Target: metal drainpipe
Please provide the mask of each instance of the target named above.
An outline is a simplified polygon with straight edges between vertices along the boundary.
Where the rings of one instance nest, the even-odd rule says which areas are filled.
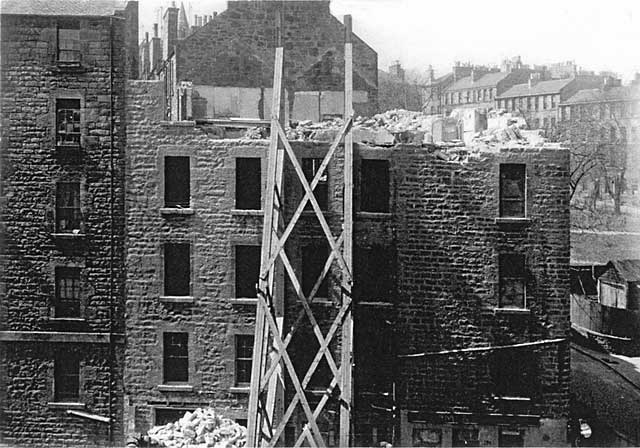
[[[110,89],[110,193],[110,254],[109,269],[110,273],[109,296],[109,372],[108,405],[109,415],[108,438],[109,442],[113,442],[113,420],[114,420],[112,403],[113,393],[113,364],[114,352],[113,329],[114,301],[114,244],[115,240],[114,229],[114,147],[114,109],[113,86],[113,40],[114,36],[113,29],[113,18],[109,18],[110,64],[110,71],[109,75]]]

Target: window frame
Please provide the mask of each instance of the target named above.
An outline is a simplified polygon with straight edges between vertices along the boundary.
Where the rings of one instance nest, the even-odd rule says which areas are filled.
[[[82,269],[78,266],[68,266],[55,266],[54,271],[54,301],[53,312],[54,318],[67,319],[82,318],[83,311],[82,308]],[[70,298],[62,298],[60,281],[63,277],[62,276],[65,272],[71,274],[66,278],[76,283],[72,285],[72,290],[75,290],[76,297]],[[61,302],[78,302],[74,304],[78,309],[73,313],[61,313]]]
[[[55,117],[54,121],[55,123],[55,143],[56,147],[75,148],[80,148],[82,141],[82,131],[83,127],[82,112],[82,99],[78,97],[58,97],[54,99]],[[73,119],[69,122],[62,120],[61,119],[60,115],[62,111],[73,113]],[[63,121],[66,125],[70,124],[75,127],[73,132],[61,131],[60,126]],[[71,141],[65,140],[60,136],[73,136]],[[77,113],[77,120],[74,118]],[[77,125],[77,131],[74,130]],[[71,103],[74,102],[72,107]],[[77,107],[75,107],[77,101]]]
[[[175,384],[188,384],[191,378],[189,348],[189,332],[185,331],[162,331],[162,384],[168,385]],[[169,345],[168,343],[169,335],[183,335],[187,337],[184,340],[184,354],[173,354],[168,352]],[[178,366],[185,371],[180,373],[187,373],[183,380],[175,377],[176,373],[169,370],[169,366],[178,362],[186,363],[186,366]],[[171,375],[167,375],[169,371]]]
[[[55,183],[55,233],[60,234],[84,234],[84,219],[82,209],[82,200],[83,182],[76,180],[60,180]],[[63,185],[77,185],[77,206],[60,205],[59,202],[61,192],[59,188]],[[71,221],[77,221],[77,227],[71,229],[66,226],[61,226],[62,217],[65,215],[67,210],[73,215]]]
[[[82,41],[80,35],[81,26],[79,20],[67,20],[58,23],[56,27],[56,61],[61,64],[76,65],[80,65],[82,61],[82,54],[81,45]],[[70,38],[63,39],[61,35],[61,31],[73,31],[77,32],[77,38],[73,39],[68,39]],[[64,52],[74,54],[76,57],[69,59],[62,59],[60,54]],[[71,46],[71,48],[62,48],[62,42],[70,42],[76,44]]]
[[[513,252],[503,252],[498,255],[498,309],[509,310],[509,309],[518,310],[528,310],[527,295],[527,259],[525,254]],[[504,303],[503,297],[505,296],[503,292],[507,286],[505,282],[516,282],[520,283],[522,299],[520,304],[513,305]],[[522,275],[507,275],[507,271],[515,268],[517,266]]]
[[[499,182],[498,215],[501,218],[516,219],[525,219],[528,217],[527,208],[527,164],[523,163],[501,163],[499,166]],[[506,169],[515,169],[517,166],[522,172],[522,189],[521,191],[522,195],[521,199],[509,196],[505,197],[504,190],[505,185],[504,182],[507,176]],[[504,207],[507,202],[517,203],[522,202],[522,212],[517,214],[507,214]]]
[[[235,333],[233,339],[234,346],[233,359],[234,370],[233,381],[234,388],[235,387],[241,388],[250,386],[253,356],[253,349],[255,342],[254,338],[256,337],[251,333]],[[239,342],[242,338],[251,339],[251,351],[249,356],[239,356],[239,351],[242,346]],[[249,376],[248,381],[240,381],[239,376],[240,369],[239,367],[241,363],[245,364],[245,368],[242,369],[244,372],[248,371]],[[246,367],[248,364],[248,370]],[[247,379],[246,377],[241,379]]]
[[[302,245],[301,250],[301,285],[303,293],[307,297],[312,290],[317,280],[325,265],[331,251],[328,241],[319,240]],[[331,270],[329,270],[326,275],[317,292],[314,301],[328,300],[330,292],[330,284],[329,279]],[[314,261],[318,261],[322,258],[322,263],[318,270],[315,269]],[[318,256],[318,260],[314,260],[315,256]]]

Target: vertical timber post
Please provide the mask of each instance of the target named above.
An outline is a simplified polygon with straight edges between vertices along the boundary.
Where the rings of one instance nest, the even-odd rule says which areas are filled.
[[[277,321],[281,330],[284,314],[284,303],[283,279],[277,278],[283,274],[281,266],[269,271],[267,277],[262,276],[274,251],[273,241],[280,221],[279,211],[282,204],[276,204],[276,194],[281,202],[282,173],[284,160],[284,151],[280,145],[278,130],[280,126],[283,94],[282,87],[284,48],[282,43],[281,20],[281,11],[276,16],[276,44],[271,113],[271,138],[267,161],[267,185],[264,201],[264,214],[261,256],[261,273],[258,282],[258,301],[271,299],[271,304],[276,312]],[[251,383],[248,411],[248,435],[247,446],[253,448],[259,445],[263,431],[271,431],[275,408],[283,405],[282,399],[283,387],[279,387],[283,380],[280,368],[272,377],[266,402],[267,414],[271,421],[267,422],[259,408],[261,395],[260,384],[266,365],[270,341],[265,308],[257,304]],[[270,297],[260,297],[261,291],[266,291]]]
[[[352,412],[352,376],[353,354],[353,304],[345,316],[342,328],[342,338],[341,357],[342,375],[340,387],[341,393],[339,447],[350,447]],[[351,129],[344,137],[344,183],[343,204],[344,258],[347,268],[353,274],[353,154],[353,143]],[[345,78],[344,119],[348,120],[353,116],[352,91],[353,84],[352,73],[352,19],[350,15],[344,15],[345,35],[345,47],[344,51],[345,65]],[[353,281],[349,281],[349,276],[343,273],[343,282],[342,286],[343,294],[352,292]]]

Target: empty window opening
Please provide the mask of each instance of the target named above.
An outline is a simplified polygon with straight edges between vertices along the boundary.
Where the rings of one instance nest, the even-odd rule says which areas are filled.
[[[257,158],[236,158],[236,209],[261,210],[261,159]]]
[[[314,190],[314,195],[319,205],[321,210],[327,210],[328,206],[328,177],[327,170],[325,170]],[[322,158],[302,158],[302,168],[306,179],[310,184],[317,173],[323,160]],[[306,210],[311,210],[312,208],[310,203],[307,203]]]
[[[79,377],[80,363],[78,357],[73,354],[65,353],[54,360],[54,399],[58,402],[77,402],[79,399],[79,392],[80,386]]]
[[[392,262],[395,258],[392,250],[386,247],[375,245],[369,248],[357,247],[355,252],[354,267],[354,297],[357,302],[393,302],[394,280],[392,273]]]
[[[164,163],[165,207],[173,207],[188,208],[190,205],[190,158],[179,156],[168,156],[164,158]]]
[[[190,296],[190,276],[191,272],[190,259],[190,243],[166,243],[164,246],[164,296]]]
[[[389,211],[389,161],[385,160],[365,160],[361,160],[361,210],[367,212],[378,212],[385,213]]]
[[[525,194],[526,164],[500,164],[500,217],[525,217]]]
[[[188,382],[189,378],[188,335],[186,332],[167,332],[163,334],[163,371],[165,383],[178,382]]]
[[[317,244],[304,246],[302,249],[302,287],[305,297],[309,295],[323,270],[328,258],[329,250],[329,246],[326,244]],[[315,297],[328,298],[328,278],[329,274],[327,273],[318,290]]]
[[[57,30],[58,48],[58,61],[63,62],[80,62],[81,57],[80,46],[80,31],[79,22],[71,21],[59,26]]]
[[[59,182],[56,186],[56,232],[63,233],[79,233],[82,225],[80,199],[80,182]]]
[[[260,246],[239,246],[235,246],[235,286],[237,298],[253,298],[257,297],[256,290],[260,271],[261,251]]]
[[[359,322],[366,322],[366,325],[360,325],[354,326],[354,355],[355,361],[354,378],[360,392],[392,393],[393,367],[396,359],[393,344],[393,318],[390,314],[388,307],[376,307],[364,306],[357,307],[354,313]],[[384,403],[378,401],[378,406],[385,407]]]
[[[81,128],[80,99],[56,99],[56,144],[59,146],[67,145],[76,146],[80,145]]]
[[[500,429],[499,436],[498,447],[524,447],[524,438],[521,430],[514,429]]]
[[[254,339],[254,335],[235,335],[235,384],[241,386],[249,385],[251,381],[251,377],[252,359]]]
[[[490,372],[494,387],[494,392],[497,397],[523,397],[530,398],[534,396],[536,388],[537,360],[537,355],[533,350],[519,349],[505,349],[503,350],[497,350],[492,353],[490,359]]]
[[[80,317],[80,268],[72,267],[56,267],[55,272],[55,317],[64,318]]]
[[[499,259],[499,288],[500,292],[499,305],[502,308],[525,308],[526,304],[525,259],[524,255],[518,254],[500,254]]]

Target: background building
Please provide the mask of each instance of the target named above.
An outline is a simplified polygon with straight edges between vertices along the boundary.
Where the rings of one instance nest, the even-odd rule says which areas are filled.
[[[172,119],[243,117],[241,118],[269,118],[276,38],[277,19],[282,13],[281,32],[287,55],[285,62],[285,75],[287,95],[286,112],[291,119],[319,121],[328,117],[341,116],[343,112],[344,70],[343,58],[345,29],[342,23],[330,13],[329,0],[297,1],[264,1],[230,0],[226,9],[190,31],[181,7],[165,9],[162,28],[162,64],[156,64],[156,75],[165,79],[168,117]],[[378,69],[376,52],[354,34],[353,58],[354,106],[357,115],[372,115],[377,112]]]
[[[123,388],[124,278],[124,103],[125,79],[137,76],[137,37],[138,31],[137,2],[86,1],[52,2],[7,0],[1,4],[2,171],[0,204],[3,240],[1,245],[0,338],[0,429],[3,441],[12,444],[60,446],[122,443]]]

